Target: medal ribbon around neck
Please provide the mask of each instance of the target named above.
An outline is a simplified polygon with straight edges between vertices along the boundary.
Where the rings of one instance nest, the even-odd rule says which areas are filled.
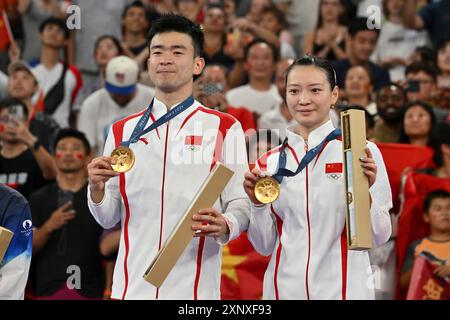
[[[335,139],[341,136],[341,130],[336,129],[328,135],[321,143],[306,153],[295,172],[293,172],[285,168],[287,161],[287,156],[285,150],[288,145],[288,139],[286,138],[283,143],[280,151],[277,172],[272,176],[260,179],[255,185],[255,198],[262,203],[266,204],[274,202],[279,197],[280,191],[280,185],[284,176],[294,176],[301,172],[317,155],[322,149],[326,143]]]
[[[170,110],[146,129],[144,129],[149,119],[154,103],[154,98],[143,115],[139,120],[131,135],[130,139],[127,141],[122,141],[119,146],[112,151],[111,156],[115,161],[111,168],[115,171],[121,173],[129,171],[134,166],[135,158],[133,151],[129,147],[132,143],[136,143],[140,137],[164,124],[184,111],[194,103],[194,99],[192,95]]]
[[[341,130],[337,128],[329,134],[321,143],[312,149],[307,152],[300,162],[298,167],[295,172],[293,172],[285,168],[287,161],[287,156],[285,150],[288,144],[286,138],[281,148],[279,158],[278,165],[278,169],[276,173],[272,177],[278,181],[281,184],[283,177],[290,177],[295,176],[301,172],[317,155],[322,149],[326,143],[336,139],[341,136]]]
[[[124,147],[129,147],[131,143],[136,143],[140,137],[155,129],[169,121],[184,111],[194,103],[194,99],[192,95],[185,100],[170,110],[165,114],[153,123],[148,128],[144,130],[145,127],[149,119],[152,109],[153,109],[154,99],[152,101],[142,117],[141,117],[133,131],[131,136],[128,141],[123,141],[119,144]]]

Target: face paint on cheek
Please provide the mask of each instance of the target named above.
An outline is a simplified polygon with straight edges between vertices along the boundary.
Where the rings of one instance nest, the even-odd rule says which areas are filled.
[[[79,152],[75,152],[74,155],[76,159],[80,160],[84,160],[85,157],[83,153]]]
[[[252,64],[248,62],[245,64],[248,71],[249,72],[251,72],[253,68]]]
[[[61,159],[63,155],[62,152],[56,152],[56,156],[55,154],[57,160],[60,160]]]
[[[0,133],[3,133],[5,130],[5,126],[2,124],[0,124]]]

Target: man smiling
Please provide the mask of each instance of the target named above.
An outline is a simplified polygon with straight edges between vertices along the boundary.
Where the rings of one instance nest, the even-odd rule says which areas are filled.
[[[104,156],[94,159],[88,167],[90,184],[88,198],[89,208],[96,219],[104,228],[111,228],[121,220],[122,232],[113,280],[112,298],[119,299],[220,299],[221,244],[237,237],[248,225],[248,202],[241,186],[247,163],[243,130],[238,121],[229,115],[203,107],[193,99],[193,77],[201,73],[205,64],[199,53],[203,46],[203,35],[199,27],[186,18],[176,15],[166,15],[155,22],[149,34],[150,57],[148,61],[149,74],[155,86],[155,98],[145,110],[115,123],[109,133],[104,150]],[[196,236],[190,243],[160,288],[155,287],[143,279],[144,273],[168,238],[204,181],[218,160],[236,172],[214,207],[201,210],[193,218],[192,228]],[[113,161],[109,154],[120,145],[134,154],[134,163],[129,171],[119,174],[111,168]],[[202,156],[192,158],[194,152]],[[194,143],[196,148],[189,148]]]

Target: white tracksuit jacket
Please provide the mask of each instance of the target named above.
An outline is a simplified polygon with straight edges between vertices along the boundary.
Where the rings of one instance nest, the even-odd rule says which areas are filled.
[[[113,279],[112,298],[119,299],[220,299],[221,253],[221,243],[234,239],[243,231],[247,229],[249,221],[249,203],[243,189],[244,174],[248,169],[244,135],[240,123],[230,116],[201,106],[196,100],[193,105],[165,124],[141,137],[137,143],[130,144],[136,159],[133,169],[107,182],[105,196],[101,203],[95,205],[88,193],[89,207],[97,222],[105,228],[110,228],[120,221],[123,229]],[[236,172],[214,206],[224,214],[231,230],[228,239],[196,238],[192,240],[163,284],[158,290],[143,279],[144,273],[180,219],[217,160]],[[105,144],[104,155],[110,155],[111,151],[123,141],[129,140],[131,134],[143,112],[116,122],[112,127]],[[166,113],[167,109],[163,103],[155,99],[153,110],[146,127]]]
[[[279,198],[271,205],[251,208],[251,217],[248,235],[251,242],[258,252],[264,255],[272,255],[264,280],[263,299],[374,299],[373,285],[374,281],[370,266],[368,253],[364,251],[347,251],[345,231],[345,179],[342,172],[342,141],[334,140],[327,144],[303,171],[296,176],[283,179]],[[368,144],[378,168],[376,183],[369,189],[372,198],[371,213],[372,233],[374,246],[383,245],[389,238],[391,233],[389,210],[392,205],[390,187],[382,156],[375,144],[369,142]],[[289,147],[286,148],[287,158],[287,169],[294,171],[305,154],[306,148],[304,138],[287,129]],[[264,155],[258,162],[258,166],[273,175],[278,167],[279,147]],[[308,150],[316,146],[335,128],[330,121],[312,132],[308,139]]]

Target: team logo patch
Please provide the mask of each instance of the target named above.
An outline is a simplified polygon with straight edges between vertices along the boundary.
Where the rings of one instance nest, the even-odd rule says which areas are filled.
[[[125,80],[125,75],[126,74],[122,73],[117,72],[115,75],[116,79],[119,83],[123,83]]]
[[[327,163],[325,166],[325,173],[327,177],[328,178],[332,180],[337,180],[341,178],[343,170],[343,164],[341,163]]]
[[[202,136],[186,136],[185,139],[185,149],[195,152],[200,150],[202,144],[203,138]]]

